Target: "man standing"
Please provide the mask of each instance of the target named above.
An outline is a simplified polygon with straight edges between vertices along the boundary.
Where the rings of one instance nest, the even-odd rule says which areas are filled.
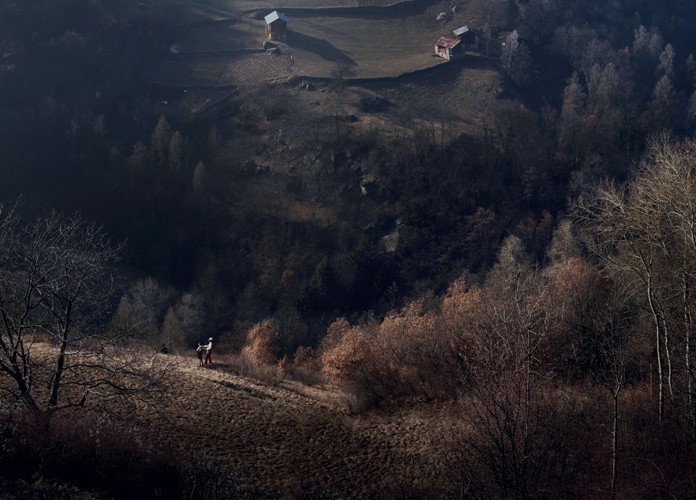
[[[212,337],[208,339],[208,343],[205,347],[206,352],[205,357],[205,364],[207,365],[208,363],[212,364],[211,356],[213,347],[213,339]]]

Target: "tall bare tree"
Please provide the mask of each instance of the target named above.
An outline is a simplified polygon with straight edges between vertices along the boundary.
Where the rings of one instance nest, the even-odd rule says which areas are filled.
[[[526,498],[538,494],[541,489],[570,484],[577,470],[568,448],[571,440],[567,416],[551,395],[553,391],[554,370],[547,357],[552,338],[560,323],[563,311],[562,303],[553,294],[546,274],[535,268],[525,256],[520,239],[510,236],[502,245],[498,261],[484,284],[478,328],[474,337],[477,341],[472,367],[473,379],[466,400],[471,432],[463,444],[461,473],[469,479],[476,497],[491,498]]]
[[[645,158],[633,179],[624,185],[611,184],[597,190],[595,194],[576,203],[576,215],[582,229],[585,242],[598,259],[605,272],[643,294],[645,309],[650,317],[655,337],[655,358],[658,382],[658,412],[661,422],[664,416],[665,399],[667,395],[676,411],[681,412],[679,400],[685,400],[692,427],[696,413],[694,408],[693,337],[693,309],[695,305],[693,290],[696,280],[696,141],[671,142],[668,136],[662,136],[652,141]]]
[[[616,498],[619,481],[619,463],[623,448],[620,423],[622,419],[622,393],[629,384],[638,380],[641,372],[638,360],[640,343],[633,337],[638,329],[636,318],[635,296],[621,283],[614,283],[602,276],[598,270],[580,257],[576,257],[549,269],[555,283],[554,289],[556,296],[563,296],[568,305],[564,320],[567,329],[562,336],[564,347],[555,357],[566,365],[564,369],[568,377],[581,379],[585,378],[606,391],[610,399],[603,425],[608,430],[609,466],[610,489],[612,498]],[[601,411],[606,407],[599,405]]]
[[[110,272],[121,251],[121,245],[113,245],[99,226],[86,222],[76,215],[69,217],[54,213],[36,218],[31,224],[23,225],[14,211],[5,213],[0,222],[0,374],[9,377],[11,384],[2,381],[1,388],[32,409],[53,409],[84,404],[88,395],[112,396],[116,394],[132,394],[152,385],[157,379],[140,375],[155,375],[155,365],[142,368],[136,359],[125,355],[119,348],[124,340],[117,329],[105,329],[103,321],[113,302],[114,281]]]

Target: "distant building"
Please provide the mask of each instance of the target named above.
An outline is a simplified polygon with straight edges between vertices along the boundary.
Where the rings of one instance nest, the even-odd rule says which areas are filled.
[[[287,29],[288,17],[284,14],[278,11],[273,11],[264,18],[266,23],[265,30],[266,38],[269,40],[287,41]]]
[[[449,61],[456,57],[462,53],[461,44],[459,40],[455,38],[445,37],[440,37],[435,44],[435,54]]]
[[[462,48],[465,50],[478,50],[479,46],[479,37],[477,33],[468,28],[469,27],[465,25],[452,31],[457,39],[461,42]]]

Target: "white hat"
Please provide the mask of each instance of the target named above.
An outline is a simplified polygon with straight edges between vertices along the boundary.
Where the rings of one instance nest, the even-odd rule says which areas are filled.
[[[211,341],[213,340],[213,339],[212,337],[207,340]]]

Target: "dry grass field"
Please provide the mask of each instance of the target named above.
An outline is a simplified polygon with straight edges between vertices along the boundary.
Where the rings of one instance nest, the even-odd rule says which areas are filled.
[[[248,85],[261,81],[269,81],[279,79],[286,79],[292,74],[292,62],[288,55],[278,55],[263,53],[237,54],[215,54],[211,53],[198,56],[182,56],[169,59],[159,68],[158,83],[179,87],[198,87],[213,88]]]
[[[442,25],[435,20],[439,12],[448,7],[446,2],[440,2],[420,12],[401,12],[395,8],[394,15],[376,16],[357,7],[348,15],[334,15],[327,9],[315,13],[311,10],[295,11],[286,9],[291,17],[287,47],[293,53],[297,63],[296,76],[328,76],[334,71],[337,61],[351,67],[356,78],[391,77],[440,64],[442,60],[432,54],[434,40],[451,32],[447,25]],[[457,27],[456,20],[451,23],[453,27]]]
[[[225,359],[219,359],[211,368],[199,367],[196,359],[184,359],[172,372],[172,392],[162,395],[152,405],[139,407],[126,415],[130,424],[148,430],[161,448],[181,450],[200,464],[216,464],[221,474],[229,474],[241,489],[255,496],[294,498],[304,495],[361,498],[375,498],[428,488],[441,483],[443,462],[435,444],[435,436],[443,434],[452,423],[453,408],[415,405],[409,409],[374,411],[358,416],[347,415],[341,407],[342,395],[316,388],[306,388],[300,392],[315,395],[319,400],[298,394],[298,384],[287,382],[268,385],[225,372]]]
[[[346,410],[354,401],[348,395],[326,387],[304,385],[298,381],[282,380],[275,372],[275,367],[268,367],[262,381],[233,374],[240,365],[236,357],[215,356],[213,365],[199,367],[197,359],[153,354],[155,363],[167,369],[166,389],[123,402],[120,398],[91,399],[71,417],[110,423],[109,433],[153,445],[159,454],[181,457],[191,466],[214,476],[207,479],[238,491],[241,496],[255,498],[297,498],[312,497],[365,498],[390,497],[442,487],[446,462],[441,452],[442,440],[457,424],[457,405],[414,402],[353,414]],[[49,347],[35,343],[36,354],[48,355]],[[2,399],[0,409],[4,415],[13,402]],[[149,354],[141,359],[149,366],[152,361]],[[69,423],[66,434],[73,432]]]
[[[443,60],[433,55],[433,43],[441,36],[451,36],[453,29],[465,24],[481,29],[484,23],[484,12],[479,0],[457,3],[457,12],[452,11],[453,2],[440,0],[401,1],[388,5],[383,1],[349,3],[332,1],[307,2],[295,1],[285,2],[281,9],[290,17],[288,42],[277,43],[282,53],[293,58],[292,76],[330,78],[339,63],[351,69],[351,78],[373,78],[394,77],[443,64]],[[237,80],[233,75],[245,72],[242,66],[238,71],[230,68],[243,63],[233,56],[217,62],[228,70],[213,71],[207,53],[224,53],[261,48],[264,41],[264,15],[278,6],[269,2],[193,0],[184,3],[179,28],[173,42],[182,53],[190,53],[188,58],[169,58],[163,66],[161,78],[169,83],[179,75],[183,75],[178,83],[184,87],[191,80],[197,85],[221,86],[231,84],[246,85],[252,77],[260,81],[284,76],[283,70],[272,75],[251,73],[251,78]],[[450,16],[445,23],[435,20],[442,11]]]

